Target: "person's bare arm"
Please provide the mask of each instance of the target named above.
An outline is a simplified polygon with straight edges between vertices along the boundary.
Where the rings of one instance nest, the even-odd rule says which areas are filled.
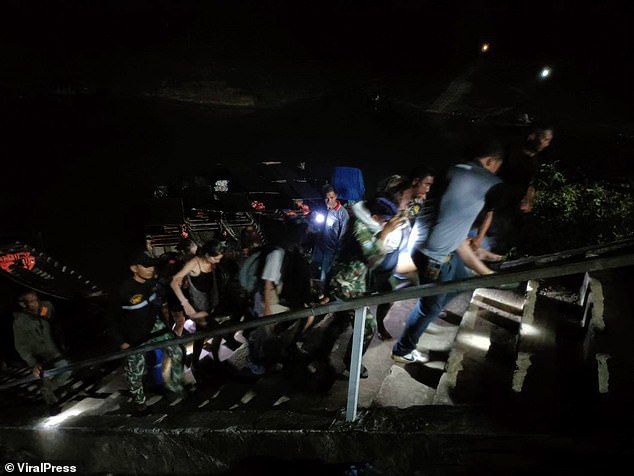
[[[493,211],[487,212],[483,221],[478,230],[477,237],[471,238],[470,243],[472,250],[476,250],[480,248],[483,240],[492,222],[493,216]]]
[[[384,243],[390,233],[397,229],[406,222],[407,219],[405,214],[402,212],[398,212],[400,213],[391,218],[385,225],[377,237]]]
[[[190,259],[181,270],[173,276],[170,285],[175,294],[183,307],[184,314],[188,316],[193,316],[196,312],[185,296],[182,290],[182,285],[185,278],[197,265],[197,258]]]
[[[494,262],[498,262],[504,260],[504,256],[497,254],[491,252],[482,248],[478,248],[478,249],[474,251],[475,255],[482,261]]]
[[[266,280],[264,281],[263,296],[263,303],[264,305],[263,316],[267,316],[272,314],[271,305],[273,301],[274,285],[273,281]]]
[[[520,206],[520,210],[524,213],[528,213],[532,212],[535,200],[536,191],[533,185],[529,185],[529,186],[525,195],[522,199]]]
[[[185,320],[185,316],[183,312],[181,311],[173,311],[172,316],[174,321],[174,325],[173,330],[175,335],[180,336],[181,336],[184,328]]]
[[[494,272],[484,264],[476,255],[471,247],[468,239],[463,241],[463,242],[456,251],[466,266],[474,271],[480,275],[486,275],[491,274]]]

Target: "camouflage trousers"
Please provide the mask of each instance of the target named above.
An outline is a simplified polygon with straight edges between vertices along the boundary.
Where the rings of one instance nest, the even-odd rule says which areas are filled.
[[[124,371],[129,390],[135,403],[141,404],[145,403],[145,396],[143,386],[143,376],[145,368],[145,353],[136,353],[127,357],[124,364]],[[169,346],[162,349],[163,351],[171,360],[170,377],[164,384],[167,390],[174,392],[180,392],[183,388],[182,382],[183,372],[183,353],[180,346]],[[167,332],[158,336],[152,338],[146,341],[142,344],[158,343],[169,339],[173,336]],[[166,329],[165,324],[157,318],[151,332],[153,333]]]

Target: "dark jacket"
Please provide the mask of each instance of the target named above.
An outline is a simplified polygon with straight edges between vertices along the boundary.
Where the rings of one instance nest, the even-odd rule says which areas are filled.
[[[55,310],[52,304],[48,301],[41,301],[41,308],[39,316],[25,311],[17,311],[13,313],[14,319],[13,326],[15,347],[21,358],[26,362],[28,366],[33,367],[38,363],[43,363],[61,357],[61,353],[54,341],[50,322],[54,315]]]
[[[155,280],[150,280],[140,283],[130,277],[120,287],[114,298],[110,314],[110,332],[115,341],[119,345],[126,342],[132,346],[139,345],[150,338],[152,329],[156,320],[160,318],[162,302],[157,292],[157,284]]]

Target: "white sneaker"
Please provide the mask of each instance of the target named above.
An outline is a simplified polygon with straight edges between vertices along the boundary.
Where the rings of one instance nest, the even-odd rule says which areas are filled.
[[[391,358],[398,363],[415,363],[413,362],[425,363],[429,361],[429,357],[425,354],[423,354],[416,350],[412,350],[411,352],[401,356],[402,355],[392,354]]]

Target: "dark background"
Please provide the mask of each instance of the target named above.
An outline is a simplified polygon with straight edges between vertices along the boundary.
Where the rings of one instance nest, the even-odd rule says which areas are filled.
[[[127,256],[142,245],[148,200],[156,183],[177,188],[182,176],[209,176],[219,163],[252,168],[260,161],[307,162],[308,172],[322,181],[333,164],[362,167],[370,192],[379,178],[425,162],[441,170],[464,156],[467,143],[489,133],[509,141],[525,132],[514,119],[522,113],[555,123],[558,132],[548,155],[574,173],[613,180],[631,177],[634,152],[632,30],[626,2],[556,1],[507,2],[439,1],[121,1],[41,1],[8,0],[0,3],[0,121],[3,186],[0,190],[1,244],[25,238],[109,289],[127,274]],[[427,110],[455,79],[469,80],[473,89],[457,103],[452,115],[431,114]],[[6,317],[17,288],[6,282],[1,313]],[[222,104],[216,96],[250,97],[250,107]],[[539,81],[538,72],[547,64],[554,70],[551,79]],[[487,56],[479,52],[484,40],[492,45]]]
[[[464,155],[464,143],[488,128],[506,138],[520,133],[507,119],[522,112],[556,123],[559,133],[550,153],[569,164],[581,164],[590,175],[622,176],[628,171],[634,126],[631,116],[633,67],[631,57],[633,40],[625,2],[590,2],[538,1],[513,3],[440,1],[210,2],[146,1],[36,1],[4,1],[0,7],[0,89],[4,184],[0,199],[3,233],[41,232],[49,252],[85,266],[90,257],[111,247],[103,235],[140,237],[144,212],[134,205],[150,194],[154,183],[177,183],[181,176],[209,174],[216,163],[249,164],[264,160],[305,161],[316,170],[332,164],[363,166],[370,189],[379,176],[408,169],[421,159],[440,168]],[[174,96],[159,93],[167,88],[185,93],[200,81],[240,91],[252,98],[254,107],[240,108],[174,100]],[[455,79],[467,77],[473,86],[458,116],[438,117],[424,111]],[[493,110],[510,111],[489,124],[480,119]],[[547,82],[536,78],[544,64],[554,69]],[[492,45],[486,58],[478,52],[483,40]],[[93,276],[117,274],[107,265]],[[124,260],[107,260],[107,264],[120,266]]]

